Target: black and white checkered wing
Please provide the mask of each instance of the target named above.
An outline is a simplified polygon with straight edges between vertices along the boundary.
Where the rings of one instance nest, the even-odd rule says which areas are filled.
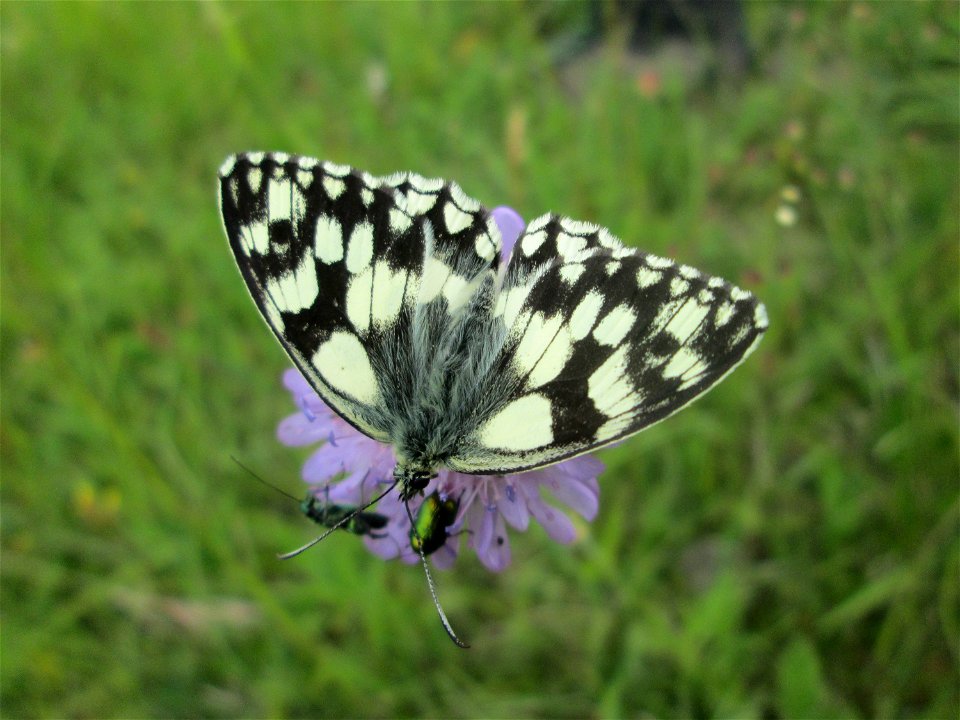
[[[690,267],[624,247],[605,228],[548,215],[533,221],[517,243],[493,312],[507,328],[495,375],[509,387],[498,407],[487,412],[447,465],[468,473],[506,473],[550,464],[631,435],[679,410],[718,382],[752,351],[767,326],[766,310],[752,294]]]
[[[480,284],[493,273],[499,261],[499,233],[490,229],[487,212],[454,184],[404,173],[381,179],[343,165],[279,153],[247,153],[229,157],[220,170],[221,211],[228,239],[245,282],[262,315],[289,355],[323,400],[363,433],[384,442],[392,442],[401,395],[417,392],[410,368],[422,367],[423,348],[446,330],[444,324],[426,322],[432,317],[449,318],[466,308]]]

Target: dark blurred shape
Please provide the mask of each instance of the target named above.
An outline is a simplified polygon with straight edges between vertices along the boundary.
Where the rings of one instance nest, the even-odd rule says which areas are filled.
[[[753,57],[747,36],[742,5],[739,0],[595,0],[589,3],[588,29],[582,40],[586,49],[600,43],[606,33],[623,31],[628,49],[639,54],[648,54],[665,40],[701,41],[716,51],[717,69],[719,75],[740,77],[750,69]]]

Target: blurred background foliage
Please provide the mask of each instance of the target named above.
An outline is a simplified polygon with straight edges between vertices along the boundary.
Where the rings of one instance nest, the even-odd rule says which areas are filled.
[[[2,146],[2,713],[8,717],[456,716],[513,717],[957,717],[960,509],[958,497],[958,14],[956,2],[742,4],[742,37],[713,33],[692,14],[684,34],[659,41],[667,25],[626,15],[619,4],[70,4],[2,3]],[[338,160],[382,175],[401,168],[455,179],[486,205],[510,204],[529,219],[549,209],[606,225],[632,245],[674,257],[741,283],[767,302],[772,328],[754,356],[704,401],[615,449],[603,452],[601,513],[572,547],[555,546],[539,529],[513,539],[514,565],[495,577],[468,556],[438,579],[446,610],[472,650],[457,650],[440,629],[419,568],[381,562],[345,533],[291,562],[275,559],[315,532],[296,507],[243,475],[231,454],[295,495],[305,454],[277,445],[274,425],[293,409],[278,380],[287,362],[258,317],[230,258],[217,213],[214,173],[227,153],[278,149]]]

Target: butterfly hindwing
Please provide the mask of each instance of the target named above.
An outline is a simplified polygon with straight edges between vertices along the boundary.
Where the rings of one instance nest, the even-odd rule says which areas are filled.
[[[625,248],[603,228],[554,216],[545,216],[532,222],[516,244],[494,311],[507,328],[496,374],[511,384],[503,402],[475,430],[448,464],[457,471],[477,473],[506,473],[553,463],[623,438],[672,414],[714,385],[750,352],[767,325],[765,310],[750,293],[673,261]]]

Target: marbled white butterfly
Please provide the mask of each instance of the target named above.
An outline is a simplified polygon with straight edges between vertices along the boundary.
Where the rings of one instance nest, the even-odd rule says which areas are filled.
[[[486,209],[454,183],[403,172],[379,178],[343,165],[279,153],[247,153],[229,157],[220,169],[220,203],[229,242],[249,291],[274,334],[322,399],[349,423],[372,438],[392,445],[398,462],[393,473],[403,501],[421,493],[441,466],[463,473],[497,475],[546,466],[622,439],[671,415],[717,383],[751,352],[767,327],[766,311],[752,294],[691,267],[623,246],[607,229],[547,213],[528,224],[502,270],[500,232]]]

